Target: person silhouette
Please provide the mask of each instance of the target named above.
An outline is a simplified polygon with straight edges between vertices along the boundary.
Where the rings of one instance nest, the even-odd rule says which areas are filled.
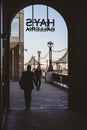
[[[42,71],[40,65],[41,64],[39,64],[36,69],[35,71],[35,75],[36,85],[36,89],[39,90],[40,90],[41,83],[41,79]]]
[[[34,75],[32,71],[31,70],[31,65],[28,65],[27,67],[27,71],[23,71],[22,73],[21,80],[24,92],[24,96],[26,109],[27,111],[30,106],[31,101],[31,97],[32,89],[34,89]]]

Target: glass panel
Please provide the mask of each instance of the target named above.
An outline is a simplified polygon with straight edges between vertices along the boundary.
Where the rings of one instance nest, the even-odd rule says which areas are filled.
[[[58,16],[57,17],[55,16],[56,12],[53,8],[49,7],[48,8],[48,18],[50,22],[49,26],[52,27],[54,26],[55,28],[57,18]]]
[[[24,19],[29,19],[27,18],[32,19],[32,6],[27,6],[29,7],[24,8]]]
[[[15,18],[17,19],[13,19],[11,26],[11,37],[19,37],[19,19]]]
[[[24,8],[24,26],[25,24],[24,29],[26,32],[27,27],[31,27],[27,25],[27,23],[30,24],[32,23],[29,23],[32,18],[32,6],[27,6],[29,7]],[[25,33],[24,34],[25,36]]]
[[[47,17],[47,6],[41,5],[43,6],[39,5],[34,5],[34,18],[40,19],[38,18],[42,19],[40,18],[44,19],[42,18],[46,19]]]
[[[34,19],[35,19],[39,22],[38,25],[39,28],[41,25],[42,20],[43,21],[43,25],[42,26],[45,27],[44,19],[46,23],[47,19],[47,6],[41,5],[43,6],[39,5],[34,5]],[[36,23],[34,23],[34,27],[36,27]],[[36,20],[34,20],[34,21],[35,21]]]

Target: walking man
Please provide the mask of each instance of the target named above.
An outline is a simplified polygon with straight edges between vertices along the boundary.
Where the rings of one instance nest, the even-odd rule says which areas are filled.
[[[34,79],[34,75],[32,71],[31,73],[31,67],[29,64],[27,67],[27,71],[23,71],[22,74],[21,78],[22,84],[24,91],[24,96],[26,109],[27,111],[30,106],[31,100],[31,96],[32,90],[34,87],[34,83],[33,85]]]

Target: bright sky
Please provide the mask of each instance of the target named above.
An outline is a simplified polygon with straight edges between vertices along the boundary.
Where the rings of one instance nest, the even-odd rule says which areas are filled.
[[[51,41],[54,43],[54,47],[53,45],[52,50],[57,51],[63,50],[63,49],[67,48],[68,44],[67,34],[68,36],[67,28],[66,24],[63,18],[57,11],[50,7],[49,8],[49,19],[55,19],[55,31],[53,32],[35,32],[26,31],[26,19],[31,18],[32,18],[32,6],[27,6],[29,7],[24,8],[24,48],[28,50],[24,52],[24,60],[25,62],[29,60],[30,60],[30,59],[32,55],[35,56],[36,59],[38,59],[38,56],[37,51],[41,51],[41,58],[45,56],[46,56],[46,55],[49,51],[49,49],[47,45],[48,42]],[[47,17],[47,6],[43,5],[34,5],[34,18],[39,19],[44,19],[42,18],[46,19]],[[52,52],[52,59],[54,60],[58,60],[65,52],[65,51],[61,52]],[[49,55],[48,55],[45,60],[49,58]]]

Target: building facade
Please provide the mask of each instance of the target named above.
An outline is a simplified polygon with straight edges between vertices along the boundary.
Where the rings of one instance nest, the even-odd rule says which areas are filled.
[[[12,21],[11,23],[11,27],[10,42],[10,79],[16,81],[20,79],[21,74],[24,69],[24,12],[22,9],[20,12],[16,14],[16,15]]]

